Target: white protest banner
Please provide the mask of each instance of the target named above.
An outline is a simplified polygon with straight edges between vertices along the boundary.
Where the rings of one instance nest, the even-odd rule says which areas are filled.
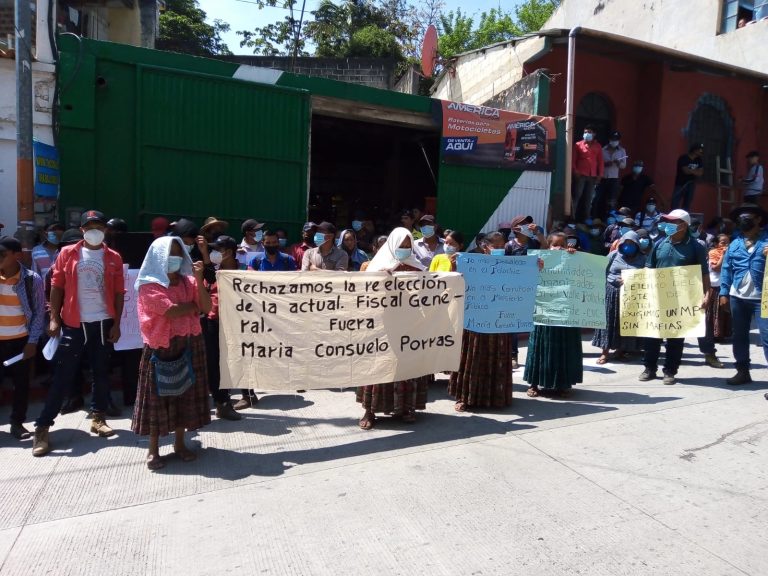
[[[706,332],[705,311],[701,306],[703,297],[703,286],[700,266],[693,265],[656,269],[621,270],[623,282],[620,293],[620,332],[622,336],[666,338],[704,337]]]
[[[117,351],[143,348],[143,343],[140,332],[137,308],[137,302],[138,294],[134,287],[139,271],[138,269],[130,269],[124,271],[125,283],[124,307],[120,323],[121,337],[115,344],[113,348]]]
[[[466,287],[464,326],[467,330],[480,333],[512,333],[529,332],[533,330],[533,315],[538,279],[537,258],[530,256],[496,256],[460,253],[457,258],[457,270],[464,275]]]
[[[544,264],[539,276],[534,315],[534,323],[540,325],[591,328],[606,328],[605,299],[606,270],[607,257],[578,252],[571,254],[564,250],[529,250],[527,255],[540,257]]]
[[[405,273],[285,272],[219,271],[217,275],[219,299],[221,371],[221,387],[284,390],[350,387],[398,381],[444,371],[458,370],[460,360],[464,305],[464,280],[458,273]]]

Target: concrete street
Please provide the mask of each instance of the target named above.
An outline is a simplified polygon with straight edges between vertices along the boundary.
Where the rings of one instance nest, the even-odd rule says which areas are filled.
[[[753,378],[764,381],[735,389],[722,382],[735,371],[706,368],[693,340],[688,342],[677,386],[638,382],[639,362],[596,366],[598,352],[584,335],[585,381],[568,400],[527,399],[521,369],[515,372],[515,401],[507,410],[456,414],[442,375],[431,391],[427,410],[414,425],[381,418],[373,432],[360,431],[356,420],[362,415],[351,390],[269,394],[239,422],[216,421],[192,437],[200,459],[192,464],[169,458],[166,468],[153,474],[144,467],[146,441],[129,432],[130,415],[109,421],[119,432],[108,440],[90,436],[84,411],[58,418],[51,435],[55,451],[44,458],[32,458],[31,441],[17,442],[0,426],[0,575],[210,575],[233,574],[298,575],[394,574],[569,576],[577,575],[764,576],[768,573],[768,402],[764,398],[768,377],[762,351],[753,346]],[[730,346],[720,346],[720,358],[730,362]],[[39,403],[30,408],[30,420],[40,412]],[[7,422],[9,406],[3,406],[0,421]]]

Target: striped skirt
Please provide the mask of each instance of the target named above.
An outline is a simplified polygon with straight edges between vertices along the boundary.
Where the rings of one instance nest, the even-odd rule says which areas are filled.
[[[711,287],[709,291],[709,298],[708,305],[706,309],[706,314],[707,332],[713,334],[714,338],[721,339],[730,338],[732,334],[731,323],[731,317],[729,313],[722,310],[719,305],[719,287]]]
[[[635,351],[641,349],[641,339],[634,337],[622,337],[620,333],[620,288],[607,283],[606,288],[606,329],[596,329],[592,341],[592,345],[604,349],[612,350]]]
[[[406,414],[414,410],[425,410],[429,385],[434,381],[434,374],[397,382],[356,387],[356,401],[361,404],[365,410],[375,413],[391,413],[397,415]]]
[[[527,355],[523,379],[531,385],[546,390],[566,390],[583,381],[583,355],[580,328],[562,327],[536,325],[529,337]]]
[[[206,356],[202,335],[190,337],[190,342],[195,380],[194,385],[183,394],[176,396],[157,396],[154,380],[154,373],[150,359],[153,351],[145,344],[139,367],[139,377],[137,394],[131,428],[136,434],[165,436],[179,428],[194,430],[202,427],[211,422],[206,369]],[[171,342],[168,352],[169,357],[178,356],[183,350],[187,341],[187,337],[175,337]]]
[[[462,351],[459,371],[452,374],[449,381],[448,394],[468,406],[501,408],[512,404],[512,364],[511,345],[517,334],[482,334],[464,330],[462,341]]]

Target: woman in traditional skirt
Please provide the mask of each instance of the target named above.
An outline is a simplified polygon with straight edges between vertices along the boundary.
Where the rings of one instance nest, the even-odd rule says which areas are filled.
[[[462,338],[462,350],[459,370],[451,375],[447,393],[455,398],[455,411],[464,412],[469,408],[482,407],[502,408],[512,403],[512,385],[513,357],[510,352],[512,335],[507,333],[487,334],[464,330]],[[485,236],[480,244],[485,254],[504,254],[505,244],[503,235],[499,232],[494,232]]]
[[[414,422],[416,418],[416,411],[425,409],[429,384],[434,380],[433,374],[398,382],[357,387],[355,400],[363,405],[365,412],[359,423],[360,429],[369,430],[375,425],[376,419],[375,412],[390,413],[396,417],[400,417],[407,422]],[[367,268],[368,272],[379,271],[397,272],[402,271],[424,271],[424,266],[412,255],[413,235],[405,228],[400,227],[394,229],[387,238],[387,242],[379,249]]]
[[[620,238],[617,250],[610,253],[608,258],[605,305],[606,311],[606,329],[596,329],[592,341],[592,345],[601,348],[602,352],[596,363],[602,365],[608,362],[610,349],[615,351],[614,359],[625,359],[627,351],[637,350],[640,346],[637,337],[622,337],[620,333],[619,299],[622,282],[621,270],[642,269],[645,265],[646,256],[641,252],[637,232],[629,231]]]
[[[211,310],[211,300],[203,284],[203,266],[200,261],[193,264],[180,239],[176,237],[160,237],[153,242],[143,262],[137,280],[139,324],[144,346],[139,369],[138,391],[131,428],[137,434],[150,437],[147,462],[149,470],[157,470],[165,465],[159,454],[159,437],[175,432],[174,452],[185,462],[196,460],[196,454],[185,445],[184,430],[194,430],[210,423],[205,351],[199,318],[201,313],[206,314]],[[189,346],[195,379],[191,387],[178,396],[161,396],[157,395],[152,358],[153,353],[161,360],[175,360],[183,355]]]
[[[728,248],[730,241],[728,234],[718,234],[716,241],[716,246],[708,252],[708,259],[710,282],[710,291],[706,313],[707,333],[712,334],[717,341],[722,341],[731,337],[731,320],[730,315],[719,306],[720,275],[724,255]]]
[[[523,379],[529,383],[528,397],[547,396],[568,396],[573,384],[582,383],[583,371],[583,355],[580,328],[535,325],[529,337],[525,369]],[[569,237],[570,247],[563,232],[557,232],[549,235],[548,242],[551,250],[566,250],[570,253],[574,253],[578,242],[575,236]]]

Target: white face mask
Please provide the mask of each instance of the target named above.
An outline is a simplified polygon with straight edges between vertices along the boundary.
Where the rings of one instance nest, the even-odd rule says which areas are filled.
[[[190,245],[184,244],[184,247],[186,251],[188,254],[191,253],[194,247],[194,244]]]
[[[180,256],[174,256],[170,255],[168,259],[168,265],[167,269],[168,273],[177,273],[180,269],[183,262],[184,258]]]
[[[91,229],[83,232],[83,237],[86,243],[92,246],[98,246],[103,243],[105,234],[104,231],[97,229]]]
[[[616,148],[619,146],[619,141],[613,140],[614,141],[610,141],[609,143],[611,147]]]
[[[223,260],[223,255],[220,251],[216,250],[210,252],[209,256],[211,263],[215,265],[215,266],[219,266]]]

